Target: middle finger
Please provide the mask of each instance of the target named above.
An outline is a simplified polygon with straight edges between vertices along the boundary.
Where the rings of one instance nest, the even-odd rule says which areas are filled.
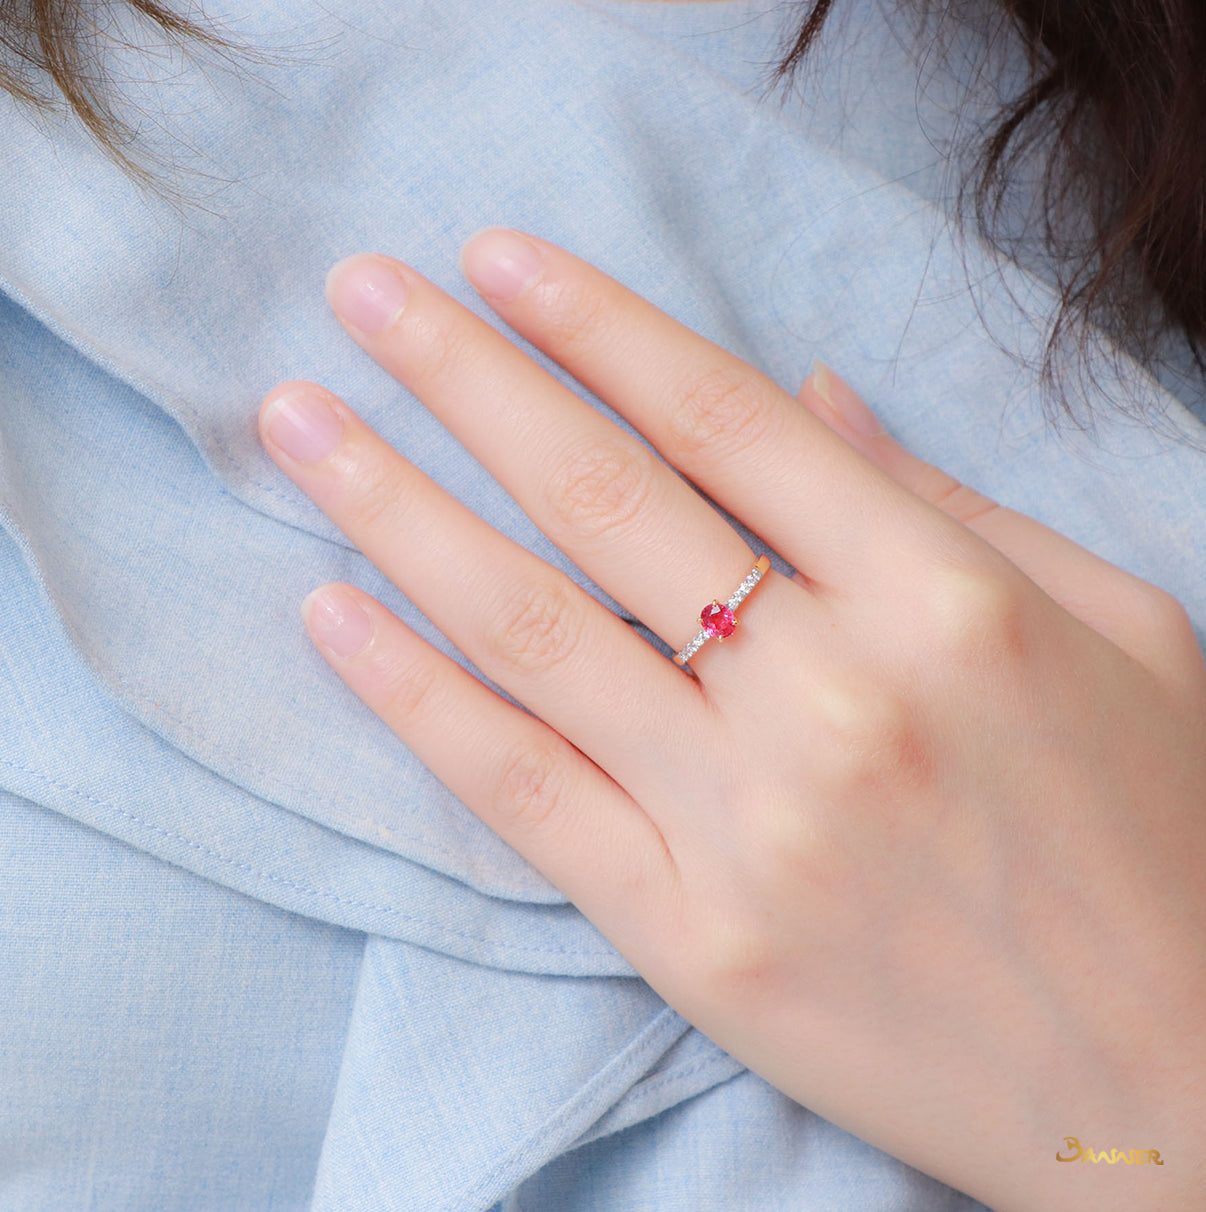
[[[704,498],[645,446],[569,391],[493,328],[412,269],[383,255],[354,256],[336,266],[329,279],[328,299],[349,333],[382,365],[414,393],[507,490],[541,530],[596,582],[678,651],[696,635],[700,608],[713,599],[725,600],[750,571],[758,555]],[[774,595],[802,589],[771,573],[742,611],[743,619]],[[696,671],[718,657],[710,644],[691,660]]]

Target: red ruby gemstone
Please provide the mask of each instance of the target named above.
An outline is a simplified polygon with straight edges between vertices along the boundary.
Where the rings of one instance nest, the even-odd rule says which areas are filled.
[[[709,636],[716,638],[724,638],[732,635],[736,628],[736,621],[733,611],[726,606],[713,602],[702,610],[700,617],[700,622],[703,629]]]

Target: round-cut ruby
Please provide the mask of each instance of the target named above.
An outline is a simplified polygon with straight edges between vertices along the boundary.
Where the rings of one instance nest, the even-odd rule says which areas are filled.
[[[736,621],[733,611],[727,606],[714,602],[702,610],[700,617],[700,622],[703,629],[709,636],[722,639],[732,635],[736,628]]]

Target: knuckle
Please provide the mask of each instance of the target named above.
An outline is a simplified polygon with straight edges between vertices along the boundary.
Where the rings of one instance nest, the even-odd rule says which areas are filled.
[[[402,659],[395,653],[374,654],[373,675],[379,687],[380,705],[378,712],[396,730],[406,730],[421,724],[428,724],[436,713],[433,702],[442,683],[436,668],[431,662],[420,659]]]
[[[961,563],[940,569],[932,576],[929,618],[932,631],[931,660],[959,669],[996,667],[1023,663],[1031,649],[1031,604],[1021,574],[1011,576],[1002,568]]]
[[[624,527],[643,511],[652,495],[655,473],[652,460],[643,450],[612,439],[595,440],[561,459],[547,486],[551,510],[561,524],[578,536],[600,537]]]
[[[914,791],[929,787],[935,780],[935,761],[930,742],[918,724],[916,716],[895,702],[890,709],[882,713],[881,718],[864,749],[865,761],[862,770],[863,782],[880,789],[889,787],[898,792],[906,789]]]
[[[555,344],[559,357],[572,357],[577,351],[596,346],[605,341],[613,324],[614,308],[608,307],[605,295],[576,284],[562,281],[553,286],[543,284],[539,289],[539,299],[542,306],[542,327],[549,341]]]
[[[567,800],[567,775],[565,765],[560,755],[547,745],[526,741],[511,750],[502,759],[496,793],[495,812],[514,826],[529,831],[545,827]]]
[[[932,749],[923,734],[917,713],[904,699],[880,687],[847,682],[822,687],[815,708],[817,774],[820,782],[830,790],[844,794],[921,788],[930,783],[934,777]]]
[[[833,868],[829,858],[829,842],[826,836],[826,823],[813,804],[805,805],[796,794],[785,797],[763,796],[756,814],[745,825],[744,857],[746,866],[767,887],[786,891],[803,886],[815,887],[820,876],[832,874]]]
[[[517,590],[493,612],[494,629],[487,642],[488,650],[514,670],[524,675],[542,673],[569,659],[575,650],[582,633],[580,613],[571,602],[569,586],[556,580],[528,582]]]
[[[1171,594],[1146,582],[1140,582],[1132,604],[1132,626],[1145,641],[1156,660],[1161,662],[1178,679],[1188,677],[1196,683],[1203,672],[1202,649],[1192,620],[1182,603]]]
[[[415,498],[416,488],[414,477],[407,468],[401,468],[391,460],[369,459],[359,464],[354,470],[350,478],[354,488],[354,499],[351,509],[356,526],[363,531],[377,531],[395,528],[400,525]]]
[[[940,469],[928,464],[920,476],[919,494],[945,513],[965,525],[969,525],[998,508],[998,503],[976,490],[955,479]]]
[[[709,919],[707,935],[699,940],[695,965],[704,984],[731,997],[736,990],[762,988],[778,967],[782,958],[774,941],[765,931],[732,915]]]
[[[449,323],[446,318],[417,313],[407,317],[405,349],[406,361],[426,383],[463,371],[477,358],[480,342],[475,340],[472,328],[462,323]]]
[[[677,401],[668,418],[669,435],[675,450],[689,456],[706,452],[712,456],[731,456],[735,451],[761,444],[771,438],[777,412],[759,382],[747,371],[720,366],[687,379],[672,396]]]
[[[1151,635],[1173,646],[1180,646],[1188,643],[1198,647],[1193,624],[1183,604],[1170,593],[1148,583],[1143,583],[1137,596],[1136,611],[1140,625]]]
[[[746,865],[739,886],[734,880],[719,890],[714,886],[707,891],[706,899],[692,900],[690,920],[681,923],[680,943],[682,959],[698,985],[728,999],[736,995],[765,996],[794,966],[812,936],[807,920],[820,920],[821,912],[840,903],[821,882],[833,873],[821,871],[820,860],[811,854],[794,855],[795,861],[787,862],[780,856],[771,856],[771,867],[752,866],[761,856],[759,851],[743,848]],[[797,922],[776,921],[749,903],[745,890],[752,879],[766,893],[761,902],[793,903],[806,911]]]

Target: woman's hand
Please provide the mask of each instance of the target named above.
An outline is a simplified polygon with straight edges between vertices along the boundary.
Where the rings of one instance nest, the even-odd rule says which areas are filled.
[[[997,506],[902,451],[836,377],[820,368],[797,399],[569,253],[538,240],[492,229],[467,245],[464,270],[497,313],[642,431],[669,466],[551,378],[515,346],[411,269],[378,255],[351,258],[333,271],[328,297],[350,334],[434,412],[579,568],[678,651],[698,633],[701,607],[734,591],[760,556],[671,466],[755,531],[800,572],[790,579],[770,570],[737,611],[737,633],[697,651],[690,677],[565,576],[497,532],[419,472],[322,387],[294,382],[273,389],[261,410],[261,434],[275,461],[479,668],[535,714],[516,709],[352,586],[326,586],[306,600],[307,629],[335,670],[453,792],[572,899],[673,1007],[768,1081],[840,1126],[1003,1212],[1201,1208],[1206,1173],[1206,668],[1183,610],[1170,598],[1024,517]],[[1146,1164],[1057,1162],[1067,1136],[1092,1150],[1142,1151]]]

